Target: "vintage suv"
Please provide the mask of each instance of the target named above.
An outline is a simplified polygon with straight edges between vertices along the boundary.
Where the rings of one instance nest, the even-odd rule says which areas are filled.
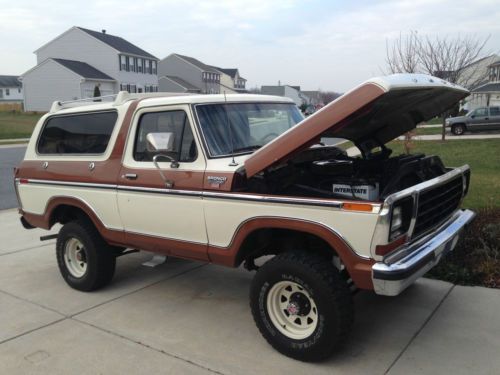
[[[42,117],[34,130],[23,161],[14,173],[23,227],[51,228],[55,223],[62,223],[56,246],[57,263],[64,280],[73,288],[87,292],[105,286],[113,277],[116,257],[137,249],[233,267],[243,264],[250,270],[258,270],[251,284],[250,305],[257,326],[268,342],[283,354],[304,361],[320,360],[332,354],[345,340],[353,319],[352,290],[359,289],[372,290],[379,295],[396,296],[435,265],[445,253],[453,249],[463,227],[473,219],[475,213],[459,208],[469,186],[470,167],[446,168],[438,157],[420,154],[392,156],[385,144],[429,118],[435,117],[469,94],[465,89],[434,77],[422,75],[396,75],[370,79],[304,120],[295,104],[287,98],[244,94],[233,95],[129,94],[120,91],[114,102],[82,103],[54,103],[49,113]],[[362,154],[353,158],[335,144],[341,139],[351,140]]]

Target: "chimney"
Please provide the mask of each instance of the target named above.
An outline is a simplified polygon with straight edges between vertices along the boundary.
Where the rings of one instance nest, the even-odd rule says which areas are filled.
[[[102,33],[105,34],[106,34],[106,30],[104,29],[102,29]]]

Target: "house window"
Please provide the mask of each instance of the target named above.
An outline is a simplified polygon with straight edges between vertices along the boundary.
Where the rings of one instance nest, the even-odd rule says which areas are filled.
[[[138,61],[137,72],[142,73],[143,71],[143,59],[139,58]]]
[[[6,88],[6,96],[9,96],[10,94],[10,89],[8,88]]]
[[[120,70],[126,71],[127,69],[127,65],[126,56],[122,55],[120,57]]]
[[[128,92],[132,93],[136,93],[137,92],[137,88],[135,84],[131,84],[130,87],[130,91]]]
[[[155,61],[153,61],[151,62],[152,66],[152,73],[156,75],[157,73],[157,62]]]
[[[130,71],[135,72],[136,70],[136,61],[137,59],[133,57],[130,57]]]
[[[21,88],[18,88],[18,93],[21,93]]]
[[[145,60],[145,73],[149,74],[151,73],[150,68],[150,60]]]

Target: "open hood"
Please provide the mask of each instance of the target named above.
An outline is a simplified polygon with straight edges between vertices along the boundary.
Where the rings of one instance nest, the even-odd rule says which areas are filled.
[[[470,93],[466,89],[433,76],[418,74],[396,74],[388,76],[379,77],[368,80],[324,107],[272,141],[251,155],[245,162],[246,176],[250,177],[277,163],[284,161],[306,148],[316,143],[323,137],[345,138],[357,144],[371,140],[384,144],[416,127],[417,124],[430,119],[446,111]]]

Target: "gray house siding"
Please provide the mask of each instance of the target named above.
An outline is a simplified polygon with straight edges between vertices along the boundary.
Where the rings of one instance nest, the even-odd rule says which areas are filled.
[[[200,89],[202,93],[206,94],[211,92],[218,93],[220,92],[220,84],[216,82],[208,82],[204,81],[202,76],[203,70],[174,54],[171,54],[158,63],[158,75],[160,78],[167,75],[176,76],[186,81]]]
[[[37,65],[49,58],[60,58],[85,62],[115,79],[120,83],[136,84],[139,87],[146,85],[158,85],[158,76],[154,74],[149,74],[121,71],[118,51],[81,30],[77,28],[72,28],[36,51],[37,57]]]
[[[23,76],[24,98],[24,107],[26,111],[47,111],[54,100],[70,100],[81,97],[81,77],[66,68],[51,60],[47,61],[28,72]]]
[[[175,55],[170,55],[158,63],[158,75],[161,79],[161,77],[169,75],[176,76],[201,89],[203,86],[202,75],[202,71],[198,68],[192,65],[181,59]]]
[[[99,84],[99,88],[101,96],[112,95],[116,92],[117,88],[117,84],[113,82],[104,82],[93,80],[87,80],[81,83],[81,98],[93,97],[95,86]]]

